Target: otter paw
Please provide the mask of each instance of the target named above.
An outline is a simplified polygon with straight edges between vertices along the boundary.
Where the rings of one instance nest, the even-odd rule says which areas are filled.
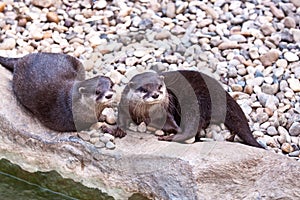
[[[160,141],[172,141],[174,137],[174,135],[170,135],[168,136],[159,136],[158,139]]]
[[[113,135],[114,131],[110,128],[109,128],[105,125],[103,125],[100,127],[101,129],[104,133],[108,133],[112,135]]]
[[[121,129],[119,128],[120,127],[116,128],[112,134],[113,135],[116,137],[122,138],[122,137],[126,136],[126,132]]]

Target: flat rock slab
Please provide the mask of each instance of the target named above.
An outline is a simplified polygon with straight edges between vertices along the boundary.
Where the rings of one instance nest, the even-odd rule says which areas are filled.
[[[152,199],[178,199],[182,200],[205,199],[293,199],[300,198],[300,163],[268,151],[235,143],[223,142],[212,142],[189,144],[183,144],[164,142],[159,142],[154,135],[135,133],[131,133],[123,139],[116,139],[116,150],[97,149],[91,144],[78,138],[76,133],[56,133],[44,127],[16,101],[11,89],[11,73],[0,67],[0,158],[5,158],[31,172],[55,170],[64,177],[80,182],[89,187],[97,188],[118,199],[126,199],[133,193],[138,192]]]

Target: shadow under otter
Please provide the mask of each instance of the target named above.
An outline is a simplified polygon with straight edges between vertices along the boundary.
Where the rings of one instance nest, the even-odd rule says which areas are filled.
[[[101,119],[101,113],[104,108],[110,106],[113,98],[112,82],[108,77],[102,76],[97,76],[93,78],[85,80],[85,72],[82,63],[77,59],[69,55],[52,53],[33,53],[20,58],[12,58],[0,57],[0,64],[14,73],[12,82],[13,90],[19,102],[41,121],[44,125],[53,130],[63,132],[77,131],[88,128],[94,123]]]
[[[254,138],[249,127],[248,122],[241,108],[236,102],[222,87],[216,80],[200,72],[183,70],[179,71],[166,72],[159,74],[152,72],[147,72],[134,76],[124,90],[119,104],[118,127],[113,135],[121,137],[125,136],[129,125],[132,122],[139,124],[144,121],[147,125],[157,129],[161,129],[166,133],[176,133],[173,135],[160,136],[158,140],[183,142],[191,138],[195,137],[195,141],[200,141],[200,131],[208,127],[210,123],[224,123],[232,134],[236,134],[247,144],[256,147],[263,148]]]

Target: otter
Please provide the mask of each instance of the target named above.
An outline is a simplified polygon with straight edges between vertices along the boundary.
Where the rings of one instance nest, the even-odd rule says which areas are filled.
[[[103,76],[97,76],[93,78],[85,80],[85,72],[82,63],[77,59],[69,55],[54,53],[32,53],[20,58],[16,58],[0,57],[0,64],[9,70],[13,72],[13,76],[12,83],[13,91],[19,102],[47,127],[53,130],[61,132],[69,132],[82,130],[88,128],[94,123],[103,118],[101,113],[104,108],[110,106],[113,100],[114,92],[112,88],[113,84],[110,78]]]
[[[230,130],[232,134],[236,134],[242,139],[245,144],[256,147],[263,148],[254,138],[249,127],[247,119],[244,113],[240,107],[236,102],[223,88],[216,80],[207,75],[196,71],[181,70],[177,71],[164,72],[159,74],[155,72],[147,72],[140,74],[134,76],[123,90],[120,103],[118,107],[118,116],[117,127],[115,135],[121,137],[125,136],[129,123],[133,122],[137,124],[144,122],[149,126],[162,130],[169,135],[159,136],[158,140],[168,141],[183,142],[191,138],[195,137],[195,141],[200,141],[200,131],[207,128],[210,123],[224,123],[226,127]],[[174,133],[173,135],[168,133]]]

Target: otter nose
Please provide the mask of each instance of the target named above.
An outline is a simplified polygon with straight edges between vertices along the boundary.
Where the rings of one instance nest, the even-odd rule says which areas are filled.
[[[113,94],[108,94],[106,95],[105,96],[106,99],[111,99],[113,96]]]
[[[152,96],[153,99],[157,99],[159,96],[160,95],[156,93],[155,92]]]

